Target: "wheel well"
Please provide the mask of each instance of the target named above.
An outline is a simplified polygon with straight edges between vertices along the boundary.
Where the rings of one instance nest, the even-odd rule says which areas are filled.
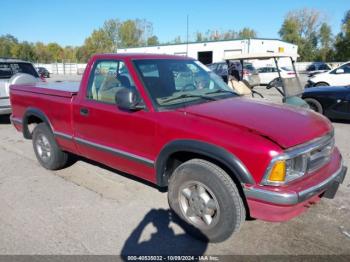
[[[169,157],[166,162],[165,175],[169,181],[170,176],[172,175],[174,170],[183,163],[192,159],[196,158],[205,160],[214,164],[218,166],[224,170],[231,178],[235,184],[238,190],[246,209],[248,219],[249,217],[250,219],[249,207],[247,203],[245,195],[243,191],[243,188],[239,180],[236,175],[228,166],[221,162],[216,159],[197,153],[190,152],[186,151],[179,151],[181,152],[176,152],[169,156]]]
[[[310,102],[315,104],[315,101],[317,104],[318,102],[321,108],[319,109],[322,111],[318,113],[323,113],[324,107],[323,109],[323,105],[319,99],[312,97],[305,97],[304,100],[305,102],[310,103]]]
[[[324,84],[325,86],[329,86],[329,84],[327,82],[321,81],[314,84],[314,86],[316,86],[320,84]]]
[[[30,139],[32,138],[32,134],[34,129],[37,124],[44,122],[44,120],[39,117],[35,115],[27,115],[25,119],[23,125],[23,134],[25,138]]]

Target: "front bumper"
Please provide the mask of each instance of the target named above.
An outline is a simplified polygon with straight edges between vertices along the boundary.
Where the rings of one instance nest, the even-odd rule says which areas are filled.
[[[339,186],[343,181],[347,171],[347,167],[341,165],[341,157],[337,149],[333,154],[331,161],[325,166],[313,174],[308,176],[301,180],[289,185],[277,187],[269,186],[253,185],[244,187],[244,192],[247,199],[251,217],[257,218],[268,221],[286,221],[302,213],[308,207],[319,200],[321,196],[328,198],[334,198]]]
[[[337,171],[327,179],[316,185],[306,189],[299,192],[293,192],[275,191],[265,190],[260,188],[248,187],[244,188],[244,191],[247,198],[252,198],[257,199],[262,201],[280,205],[295,205],[304,201],[316,195],[318,195],[325,191],[331,187],[335,184],[339,184],[343,182],[347,169],[347,167],[343,166]]]

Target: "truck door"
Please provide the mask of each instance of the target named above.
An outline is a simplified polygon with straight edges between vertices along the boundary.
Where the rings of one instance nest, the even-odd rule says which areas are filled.
[[[153,169],[155,155],[152,150],[155,136],[155,122],[151,112],[144,110],[133,112],[123,111],[118,108],[115,103],[115,97],[116,93],[119,89],[124,87],[137,89],[127,67],[123,60],[97,60],[92,67],[85,94],[80,94],[79,102],[74,105],[75,140],[79,151],[85,157],[98,161],[122,171],[134,174],[148,180],[153,180],[154,168]]]

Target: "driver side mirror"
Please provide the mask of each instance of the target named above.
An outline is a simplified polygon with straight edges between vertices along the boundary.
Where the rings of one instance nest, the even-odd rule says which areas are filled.
[[[336,70],[336,74],[343,74],[344,73],[344,69],[340,69],[342,68]]]
[[[127,88],[123,88],[117,91],[116,94],[115,98],[118,108],[129,111],[136,111],[140,110],[145,109],[145,106],[142,101],[139,97],[138,93],[134,90]]]

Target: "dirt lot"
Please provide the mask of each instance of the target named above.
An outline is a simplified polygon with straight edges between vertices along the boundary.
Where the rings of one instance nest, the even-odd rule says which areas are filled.
[[[222,243],[216,244],[207,244],[194,240],[185,234],[169,215],[166,194],[148,185],[128,178],[115,172],[82,159],[64,170],[52,172],[40,167],[33,153],[31,142],[22,138],[21,134],[16,132],[6,117],[1,117],[0,126],[0,254],[126,254],[130,253],[147,254],[276,254],[350,254],[350,176],[349,174],[333,200],[324,199],[299,217],[284,223],[271,223],[259,221],[246,221],[239,233]],[[350,123],[334,123],[337,143],[343,155],[346,165],[350,166]],[[276,101],[281,99],[271,91],[267,97]],[[72,80],[79,80],[78,76]]]

